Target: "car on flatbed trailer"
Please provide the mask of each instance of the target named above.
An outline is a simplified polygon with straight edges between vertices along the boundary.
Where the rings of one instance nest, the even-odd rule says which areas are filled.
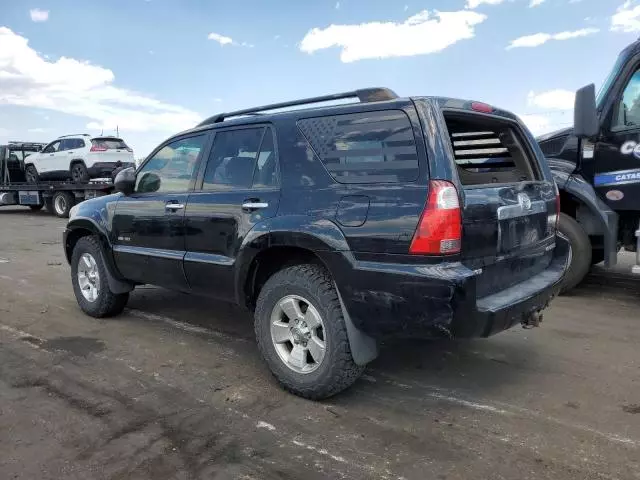
[[[477,102],[431,97],[400,98],[388,89],[366,89],[216,115],[162,143],[137,169],[123,169],[115,179],[117,194],[83,202],[72,209],[63,241],[77,303],[89,316],[104,317],[121,313],[134,286],[148,283],[234,302],[253,311],[259,348],[272,373],[287,390],[312,399],[326,398],[350,386],[377,354],[377,341],[388,336],[433,337],[487,337],[517,325],[536,326],[543,310],[558,291],[569,255],[568,243],[556,233],[559,193],[544,158],[529,130],[512,113]],[[274,110],[356,97],[360,102],[270,113]]]
[[[10,142],[6,145],[0,145],[0,206],[20,205],[29,207],[33,210],[39,210],[43,208],[59,217],[67,218],[70,210],[77,203],[97,196],[106,195],[113,192],[114,188],[111,178],[98,179],[82,183],[77,183],[69,181],[54,181],[31,183],[27,182],[25,171],[25,159],[41,150],[44,144],[29,142]]]

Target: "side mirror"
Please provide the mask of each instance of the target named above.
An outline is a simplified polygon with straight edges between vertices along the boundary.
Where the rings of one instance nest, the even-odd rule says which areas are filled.
[[[596,136],[599,131],[596,106],[596,101],[595,84],[590,84],[578,90],[575,97],[574,118],[574,134],[579,138],[591,138]]]
[[[130,195],[134,191],[136,179],[135,172],[135,168],[127,168],[120,171],[115,177],[114,184],[116,191],[123,193],[125,195]]]

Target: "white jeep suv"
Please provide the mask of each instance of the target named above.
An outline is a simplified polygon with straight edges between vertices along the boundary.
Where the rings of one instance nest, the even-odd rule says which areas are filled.
[[[70,179],[77,183],[86,182],[93,178],[111,177],[114,171],[119,168],[135,166],[135,162],[133,152],[121,138],[106,136],[93,137],[87,134],[63,136],[45,146],[40,152],[28,156],[25,160],[25,175],[28,183],[37,183],[42,180],[65,180]]]

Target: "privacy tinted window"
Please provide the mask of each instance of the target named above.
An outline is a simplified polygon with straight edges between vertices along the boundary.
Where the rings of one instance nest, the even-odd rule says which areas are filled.
[[[394,110],[332,116],[299,120],[298,126],[309,142],[329,172],[336,181],[343,183],[399,183],[415,181],[418,175],[418,157],[412,128],[408,118],[404,112]]]

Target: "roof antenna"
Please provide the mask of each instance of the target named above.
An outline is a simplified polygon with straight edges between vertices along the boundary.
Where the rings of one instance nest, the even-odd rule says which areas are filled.
[[[119,137],[119,128],[117,124],[116,129],[116,137]]]

